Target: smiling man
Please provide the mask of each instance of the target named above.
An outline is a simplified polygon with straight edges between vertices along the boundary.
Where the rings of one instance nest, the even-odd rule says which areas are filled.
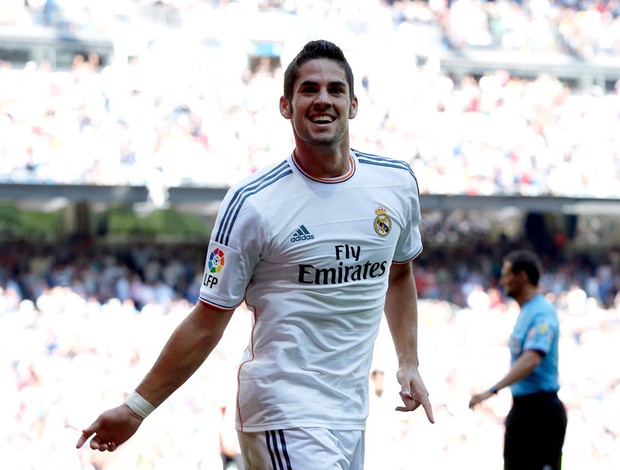
[[[253,313],[253,331],[239,368],[236,424],[245,470],[283,469],[296,470],[361,470],[364,465],[364,431],[368,413],[369,377],[373,348],[383,313],[390,328],[398,361],[401,405],[395,410],[412,411],[422,406],[430,422],[434,419],[426,388],[418,371],[417,332],[417,296],[411,262],[423,251],[419,227],[421,215],[417,182],[409,164],[350,149],[349,122],[359,111],[351,68],[340,48],[328,41],[310,41],[288,66],[284,78],[284,93],[279,102],[281,115],[291,122],[296,147],[283,161],[258,171],[229,190],[223,202],[211,237],[199,301],[170,337],[155,364],[124,404],[105,412],[83,432],[76,446],[80,447],[92,436],[90,448],[111,452],[133,435],[146,417],[195,372],[217,344],[237,306],[245,301]]]

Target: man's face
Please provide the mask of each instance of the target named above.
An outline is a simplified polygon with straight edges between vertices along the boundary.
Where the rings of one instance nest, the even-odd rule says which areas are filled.
[[[284,96],[280,101],[280,109],[283,116],[291,121],[296,140],[316,146],[327,147],[334,147],[348,136],[348,120],[353,118],[357,111],[357,98],[351,100],[349,94],[349,88],[344,71],[337,62],[327,59],[314,59],[303,64],[293,90],[293,98],[290,103]]]
[[[523,272],[516,274],[512,272],[512,262],[508,261],[504,261],[501,272],[500,283],[504,290],[505,294],[513,298],[521,292],[523,284],[523,280],[524,274]]]

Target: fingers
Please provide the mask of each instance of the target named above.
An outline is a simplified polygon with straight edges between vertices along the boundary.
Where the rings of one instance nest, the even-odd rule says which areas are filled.
[[[93,450],[97,450],[101,452],[106,452],[104,451],[112,452],[116,450],[117,446],[115,442],[102,440],[99,436],[95,436],[90,442],[89,446]]]
[[[431,404],[428,395],[422,395],[419,399],[414,397],[411,393],[401,391],[400,394],[402,400],[405,406],[396,407],[396,411],[400,411],[407,412],[416,410],[420,405],[422,406],[430,423],[434,423],[435,422]]]
[[[424,397],[421,403],[425,411],[427,418],[429,422],[434,424],[435,422],[431,404],[429,399],[427,398],[429,397]]]
[[[76,448],[81,448],[84,443],[94,434],[94,430],[92,430],[90,426],[89,428],[84,429],[81,434],[81,435],[76,444]]]
[[[405,406],[398,407],[397,410],[402,411],[412,411],[416,409],[420,404],[420,402],[416,401],[413,397],[410,392],[401,391],[399,394]]]
[[[107,451],[111,452],[115,451],[117,447],[115,443],[114,442],[110,442],[102,441],[96,437],[91,440],[90,444],[90,448],[93,450],[100,450],[98,451],[103,452]]]
[[[76,445],[76,448],[81,448],[84,444],[90,437],[94,435],[94,436],[90,441],[89,445],[92,450],[98,450],[101,452],[107,451],[112,452],[116,450],[117,446],[115,442],[103,440],[99,435],[97,435],[93,424],[90,427],[83,430],[79,439]]]
[[[488,398],[490,396],[492,396],[487,392],[483,393],[480,393],[472,396],[469,402],[469,409],[473,409]]]

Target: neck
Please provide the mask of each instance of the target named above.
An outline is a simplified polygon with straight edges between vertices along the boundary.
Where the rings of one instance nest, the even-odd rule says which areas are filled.
[[[537,287],[533,286],[527,286],[527,287],[523,289],[522,293],[519,296],[515,297],[515,301],[521,306],[522,306],[534,297],[538,292],[538,291]]]
[[[330,148],[322,149],[314,147],[310,149],[297,146],[293,152],[296,163],[307,173],[312,176],[318,178],[336,178],[344,175],[350,171],[350,165],[349,148],[343,149],[336,149]]]

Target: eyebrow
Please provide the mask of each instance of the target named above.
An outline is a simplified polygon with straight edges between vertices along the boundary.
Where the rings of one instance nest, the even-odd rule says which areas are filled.
[[[315,86],[319,85],[319,82],[311,80],[303,80],[299,85],[299,87],[308,86]],[[332,81],[328,83],[328,86],[340,86],[346,88],[347,84],[346,82],[341,80],[336,80],[338,81]]]

